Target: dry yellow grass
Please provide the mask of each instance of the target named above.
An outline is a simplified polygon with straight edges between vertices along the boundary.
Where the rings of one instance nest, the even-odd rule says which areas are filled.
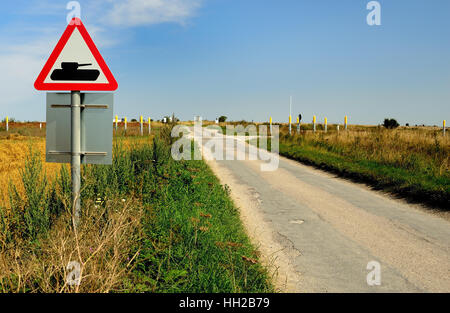
[[[0,207],[9,207],[8,192],[8,188],[10,181],[21,190],[20,175],[20,170],[24,168],[25,161],[26,157],[29,153],[30,146],[41,155],[43,167],[49,180],[51,182],[62,165],[58,164],[45,162],[45,137],[23,136],[17,133],[11,133],[0,137]],[[139,132],[139,123],[129,123],[128,128],[127,137],[123,137],[119,139],[123,144],[125,148],[152,140],[153,136],[136,136]],[[153,121],[152,125],[153,133],[164,124]],[[148,130],[145,125],[143,134],[147,134]],[[119,124],[119,133],[123,125]]]
[[[55,174],[60,168],[60,164],[45,163],[45,138],[35,137],[27,137],[13,134],[9,136],[9,138],[0,140],[0,207],[7,207],[9,203],[8,198],[8,190],[9,182],[12,181],[17,186],[21,186],[20,181],[20,171],[24,166],[26,157],[29,152],[30,143],[34,150],[39,152],[42,158],[44,169],[48,176],[49,180],[52,180]]]
[[[40,248],[25,246],[16,243],[3,247],[0,251],[0,292],[10,292],[83,293],[106,293],[112,291],[120,291],[124,284],[124,280],[133,267],[133,262],[140,250],[133,252],[133,246],[140,236],[141,228],[140,222],[143,212],[142,206],[132,201],[124,203],[117,201],[108,201],[105,208],[99,209],[92,201],[84,204],[85,220],[76,228],[66,227],[71,224],[71,214],[65,214],[56,220],[48,236],[41,240]],[[75,268],[68,267],[69,262],[78,262],[79,278],[84,284],[70,286],[68,278]],[[105,225],[105,216],[109,217]]]
[[[326,134],[321,130],[315,133],[308,131],[301,136],[309,143],[318,147],[333,149],[333,151],[345,156],[350,156],[383,162],[405,168],[410,169],[415,166],[420,167],[426,167],[431,164],[436,176],[449,175],[450,163],[450,136],[443,136],[441,132],[433,129],[417,128],[400,128],[393,130],[388,130],[383,128],[373,127],[353,126],[347,131],[342,131],[338,133],[333,126],[329,126],[330,131]],[[287,137],[288,131],[287,127],[283,127],[281,131],[287,141],[292,140],[296,140],[299,136]],[[412,160],[413,155],[418,156]],[[295,129],[292,133],[296,134]],[[415,164],[410,163],[414,161]]]
[[[112,290],[119,291],[123,286],[124,280],[132,269],[134,260],[140,251],[131,251],[140,235],[140,224],[143,207],[130,197],[126,202],[119,199],[108,200],[101,207],[91,200],[83,202],[83,212],[85,218],[78,228],[68,227],[72,224],[70,211],[65,211],[53,221],[49,235],[41,237],[39,247],[33,245],[31,241],[21,241],[19,237],[10,242],[2,240],[0,244],[0,292],[108,292]],[[18,134],[10,134],[0,141],[0,165],[1,199],[0,206],[6,207],[8,212],[11,212],[8,194],[8,186],[11,181],[20,192],[23,188],[20,171],[24,169],[25,161],[29,156],[30,144],[34,151],[39,153],[49,182],[54,180],[60,170],[61,164],[45,163],[45,138],[33,137],[25,137]],[[69,286],[66,278],[73,269],[68,267],[69,262],[79,262],[80,277],[84,283],[79,286]],[[131,148],[150,140],[146,137],[123,137],[119,139],[125,148]]]

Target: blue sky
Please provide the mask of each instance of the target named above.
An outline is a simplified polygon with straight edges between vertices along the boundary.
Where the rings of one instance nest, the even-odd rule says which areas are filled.
[[[115,92],[115,113],[130,119],[142,115],[158,119],[173,112],[183,119],[192,119],[195,114],[211,119],[224,114],[233,120],[266,121],[271,115],[275,121],[287,121],[289,112],[289,96],[293,95],[293,114],[301,113],[308,122],[314,113],[320,122],[327,116],[330,123],[342,122],[344,115],[349,115],[350,123],[379,124],[386,117],[395,117],[400,123],[441,125],[443,119],[450,120],[450,0],[381,0],[381,26],[367,26],[367,0],[93,0],[81,2],[81,18],[117,80],[120,88]],[[1,98],[0,113],[23,120],[45,120],[45,92],[34,91],[33,83],[66,26],[67,1],[17,0],[1,2],[0,39]]]

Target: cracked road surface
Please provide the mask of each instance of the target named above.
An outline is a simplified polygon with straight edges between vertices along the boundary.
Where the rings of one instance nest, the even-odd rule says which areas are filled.
[[[434,215],[419,208],[370,189],[363,185],[353,183],[293,161],[280,157],[278,170],[263,173],[260,166],[263,161],[207,161],[222,183],[230,187],[231,195],[241,212],[241,217],[249,235],[262,253],[262,260],[275,275],[275,283],[281,292],[450,292],[450,224],[447,219]],[[220,150],[220,141],[226,148],[223,155],[235,154],[229,147],[244,139],[234,137],[227,141],[224,136],[206,130],[208,136],[214,139],[203,138],[203,154],[206,159],[211,158],[211,152],[204,147],[215,142],[219,147],[216,152]],[[381,264],[381,284],[377,286],[368,286],[366,278],[370,271],[367,266],[372,260]],[[248,145],[241,144],[237,149],[248,149]]]

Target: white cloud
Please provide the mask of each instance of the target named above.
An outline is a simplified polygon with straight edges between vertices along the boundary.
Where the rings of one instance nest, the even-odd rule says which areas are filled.
[[[113,7],[107,12],[105,17],[102,20],[103,23],[112,25],[129,27],[134,26],[149,25],[168,22],[177,23],[184,25],[188,19],[195,15],[197,10],[201,4],[201,0],[129,0],[121,1],[109,0],[108,3],[113,3]]]
[[[33,86],[35,79],[42,68],[46,59],[51,51],[53,42],[51,41],[35,40],[26,44],[20,44],[7,46],[3,46],[0,50],[0,67],[4,75],[0,75],[0,86],[3,86],[2,91],[2,97],[0,103],[0,108],[14,116],[14,113],[21,109],[16,106],[25,104],[35,106],[31,102],[36,93]],[[28,118],[32,118],[30,115]]]

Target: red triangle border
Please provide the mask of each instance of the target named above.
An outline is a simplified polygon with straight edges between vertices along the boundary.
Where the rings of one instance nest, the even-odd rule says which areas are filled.
[[[37,90],[66,91],[76,90],[77,91],[113,91],[118,88],[118,84],[86,29],[79,18],[73,18],[60,39],[50,56],[36,80],[34,86]],[[92,83],[44,83],[45,80],[56,61],[67,43],[75,28],[77,28],[82,36],[104,75],[109,83],[98,84]]]

